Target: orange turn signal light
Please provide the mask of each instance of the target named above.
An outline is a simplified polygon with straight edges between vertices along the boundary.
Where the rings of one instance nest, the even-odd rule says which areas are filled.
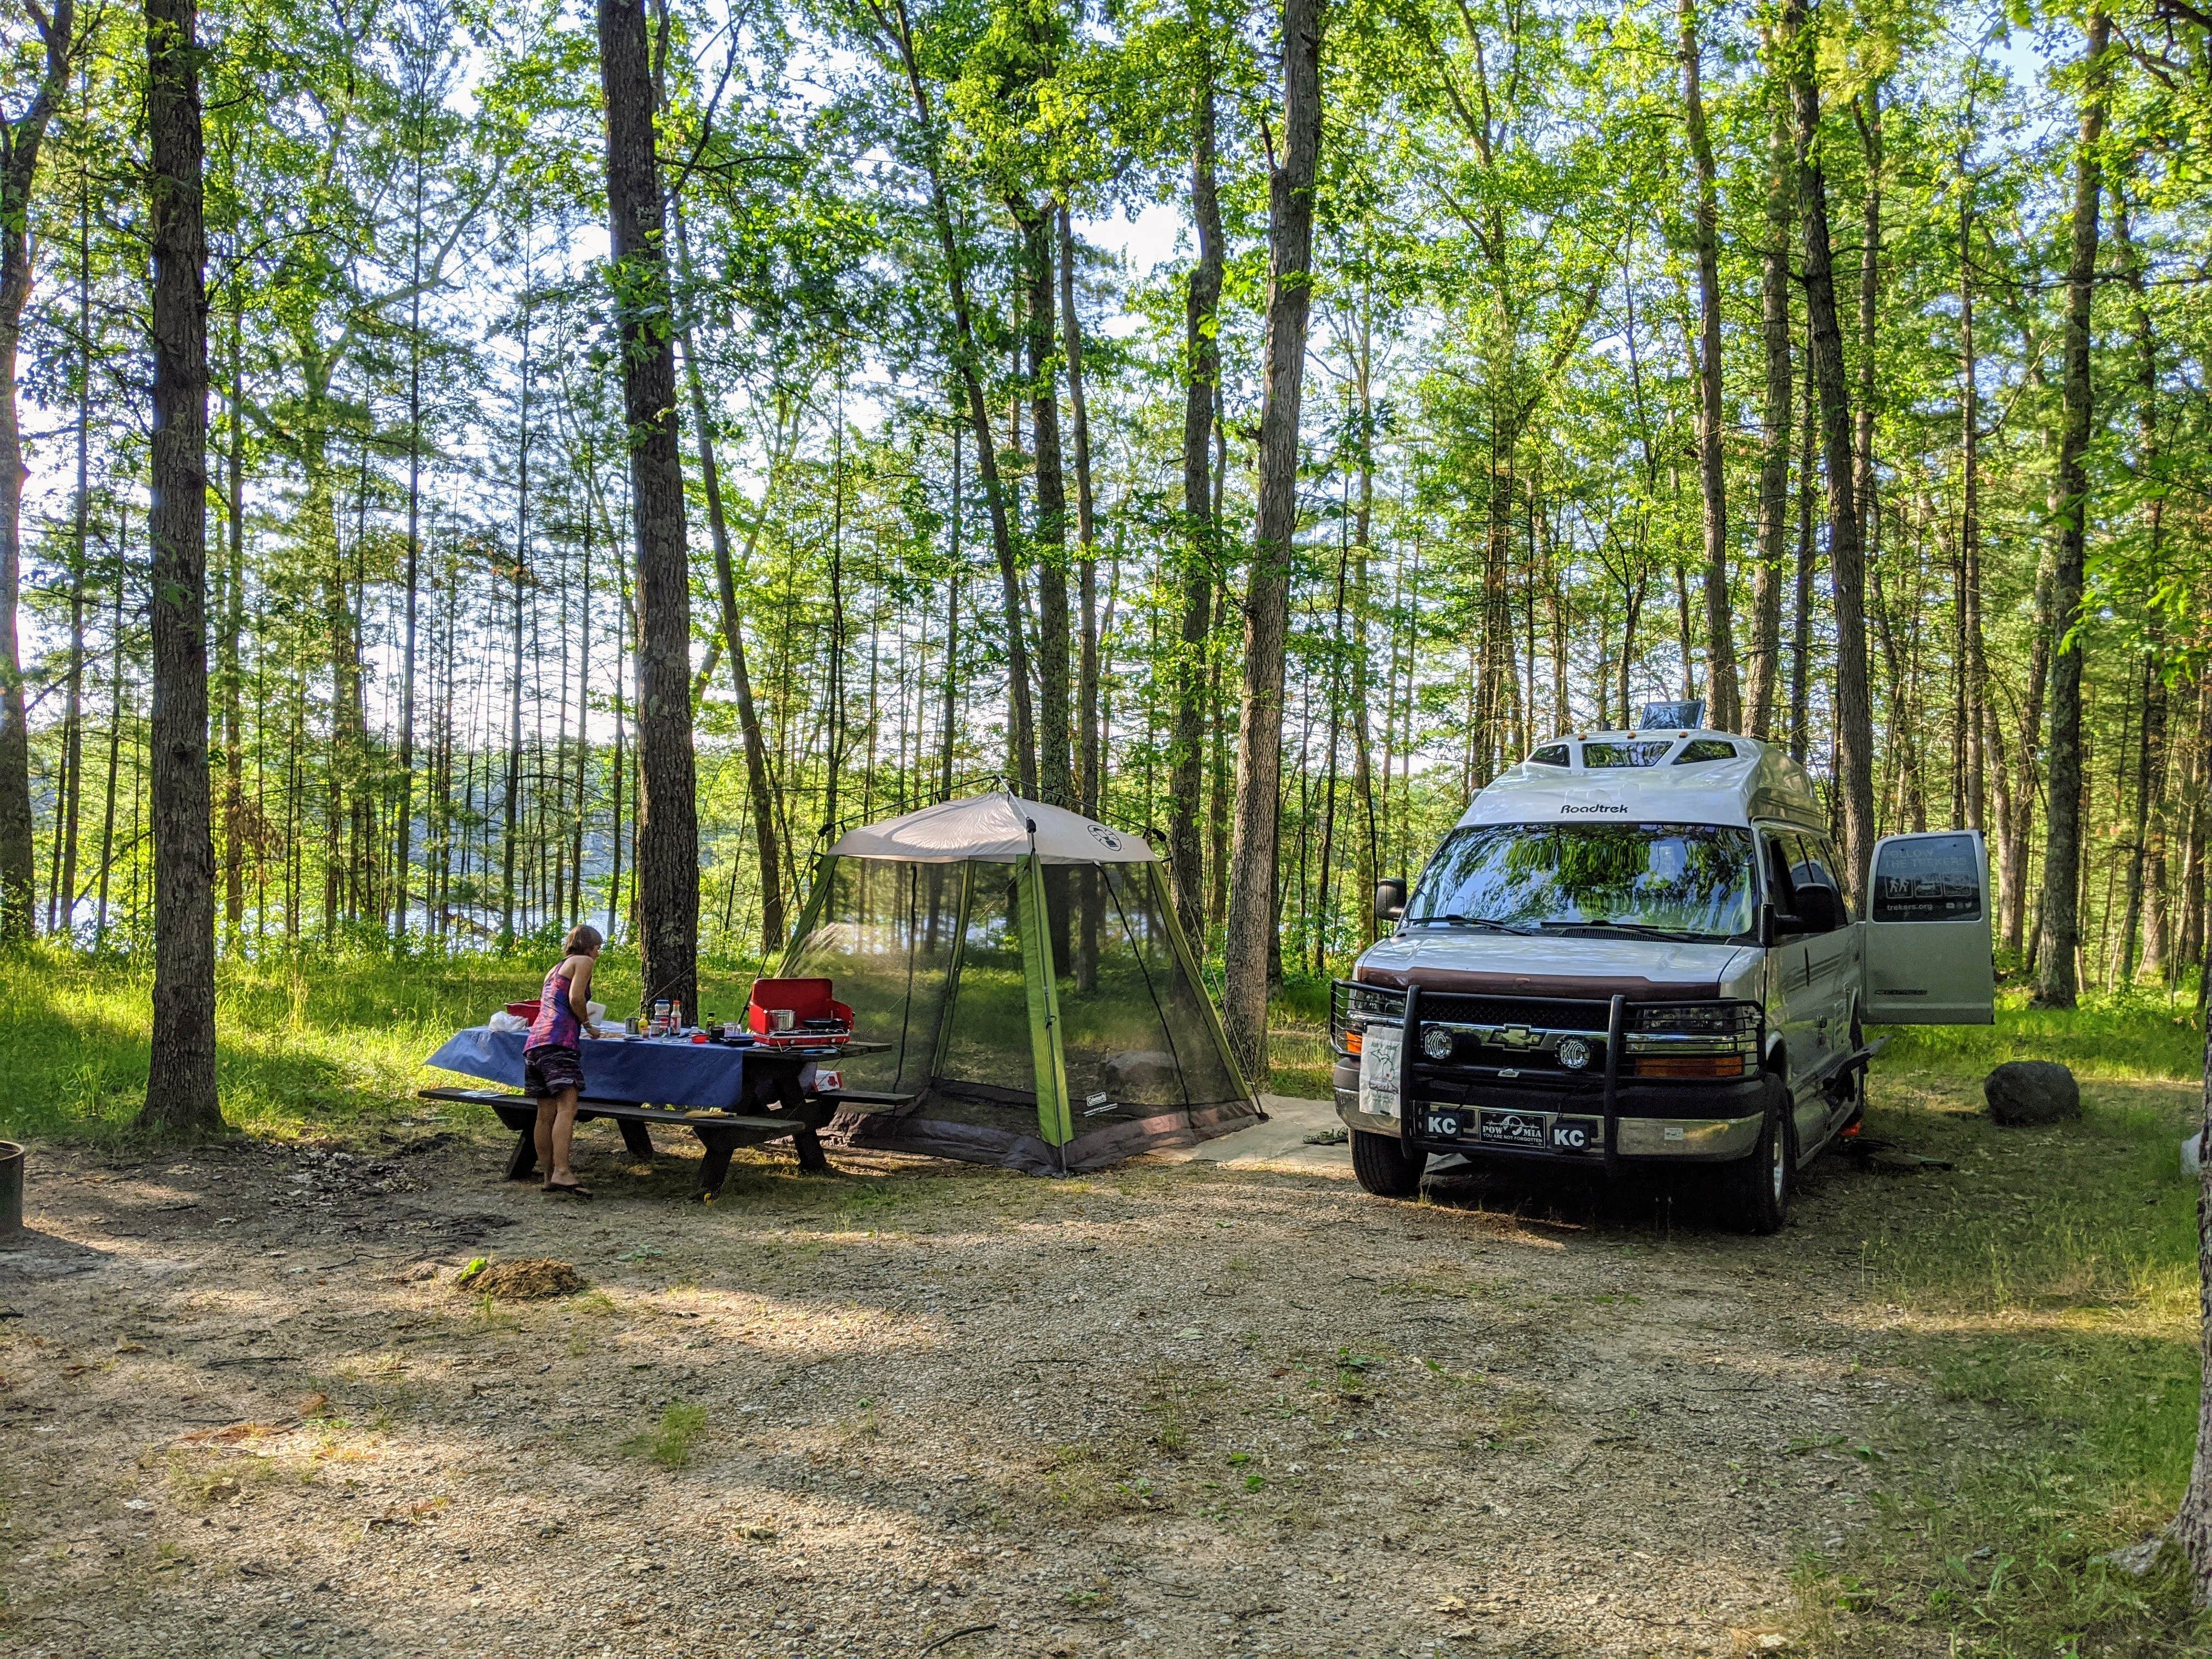
[[[1739,1078],[1746,1074],[1747,1058],[1741,1054],[1711,1054],[1705,1055],[1640,1055],[1634,1060],[1634,1075],[1646,1078],[1685,1079]]]
[[[1346,1033],[1346,1046],[1348,1053],[1357,1056],[1364,1052],[1364,1032],[1355,1030]]]

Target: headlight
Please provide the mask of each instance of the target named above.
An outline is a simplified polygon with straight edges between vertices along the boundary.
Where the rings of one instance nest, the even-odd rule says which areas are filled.
[[[1422,1041],[1423,1052],[1432,1060],[1443,1060],[1451,1057],[1455,1048],[1455,1036],[1450,1030],[1440,1026],[1430,1026],[1424,1031]]]
[[[1698,1003],[1644,1005],[1637,1011],[1636,1028],[1638,1031],[1681,1036],[1732,1037],[1758,1030],[1761,1013],[1758,1004],[1746,1001],[1714,1001]]]
[[[1626,1042],[1630,1074],[1643,1078],[1735,1079],[1750,1075],[1758,1065],[1762,1017],[1759,1005],[1747,1001],[1711,1001],[1698,1003],[1645,1005],[1636,1011],[1635,1028]]]
[[[1346,1006],[1347,1016],[1355,1019],[1378,1019],[1395,1021],[1403,1018],[1406,994],[1401,990],[1382,988],[1371,988],[1362,985],[1351,988]]]
[[[1586,1040],[1578,1036],[1568,1036],[1560,1041],[1555,1051],[1556,1060],[1563,1068],[1577,1071],[1588,1066],[1592,1054],[1591,1047]]]

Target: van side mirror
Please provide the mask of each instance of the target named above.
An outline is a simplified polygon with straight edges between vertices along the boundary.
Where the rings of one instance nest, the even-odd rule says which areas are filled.
[[[1841,896],[1835,889],[1824,885],[1807,884],[1796,889],[1794,914],[1777,915],[1776,925],[1778,933],[1826,933],[1844,927],[1848,920]]]
[[[1385,878],[1378,881],[1374,892],[1373,908],[1375,918],[1379,923],[1394,924],[1403,917],[1407,902],[1407,886],[1404,879]]]

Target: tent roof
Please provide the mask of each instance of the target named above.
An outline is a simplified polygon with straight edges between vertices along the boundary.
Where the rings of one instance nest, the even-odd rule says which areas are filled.
[[[1055,806],[1023,800],[1004,791],[933,805],[902,816],[848,830],[828,850],[833,857],[931,863],[955,863],[970,860],[1013,862],[1035,852],[1045,864],[1139,863],[1157,860],[1152,849],[1140,838]]]

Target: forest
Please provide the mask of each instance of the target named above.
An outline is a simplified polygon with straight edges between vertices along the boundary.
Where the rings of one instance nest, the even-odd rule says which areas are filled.
[[[151,951],[161,857],[161,314],[163,27],[193,38],[204,264],[205,781],[218,952],[499,951],[593,920],[620,941],[751,961],[780,950],[814,852],[838,826],[1000,785],[1152,834],[1225,985],[1232,1038],[1253,1057],[1267,1015],[1245,982],[1329,975],[1371,938],[1374,879],[1412,873],[1473,790],[1553,732],[1623,725],[1646,699],[1705,697],[1711,723],[1784,744],[1814,771],[1851,864],[1886,830],[1966,823],[1988,831],[2003,968],[2061,1007],[2082,990],[2192,987],[2203,973],[2212,716],[2205,626],[2207,16],[2184,0],[2081,8],[1294,0],[1283,13],[1188,3],[859,0],[601,10],[490,0],[222,0],[198,11],[25,0],[8,10],[0,292],[0,922],[82,953]],[[635,22],[635,62],[600,49],[617,12]]]
[[[0,1421],[29,1426],[0,1464],[0,1626],[27,1655],[580,1645],[824,1653],[1471,1651],[2152,1656],[2212,1649],[2212,1049],[2205,1047],[2212,775],[2212,12],[2206,0],[0,0],[0,977],[12,1088],[0,1105]],[[1545,742],[1685,700],[1808,767],[1852,889],[1886,833],[1971,826],[1990,849],[1995,1024],[1859,1031],[1860,946],[1827,957],[1826,1073],[1753,1073],[1764,1013],[1608,1004],[1593,1144],[1524,1104],[1410,1127],[1397,1042],[1324,1035],[1332,981],[1376,935],[1377,884],[1415,875],[1473,794]],[[867,1033],[776,1007],[786,1044],[592,1049],[723,1068],[728,1102],[650,1081],[613,1100],[523,1059],[524,1096],[434,1086],[496,1007],[562,1024],[547,963],[571,927],[586,996],[702,1006],[774,969],[842,830],[997,789],[1146,836],[1219,1012],[1240,1130],[1030,1182],[836,1128]],[[1637,1075],[1761,1091],[1749,1116],[1655,1120],[1762,1217],[1753,1241],[1708,1227],[1696,1183],[1617,1183],[1620,1055],[1676,1041]],[[1031,828],[1023,965],[1003,981],[1042,1078],[1063,1053],[1048,888]],[[1492,1183],[1490,1119],[1524,1133],[1499,1159],[1590,1157],[1560,1185]],[[2028,1060],[2051,1112],[2008,1121],[1992,1073]],[[1431,1170],[1423,1133],[1478,1154]]]

